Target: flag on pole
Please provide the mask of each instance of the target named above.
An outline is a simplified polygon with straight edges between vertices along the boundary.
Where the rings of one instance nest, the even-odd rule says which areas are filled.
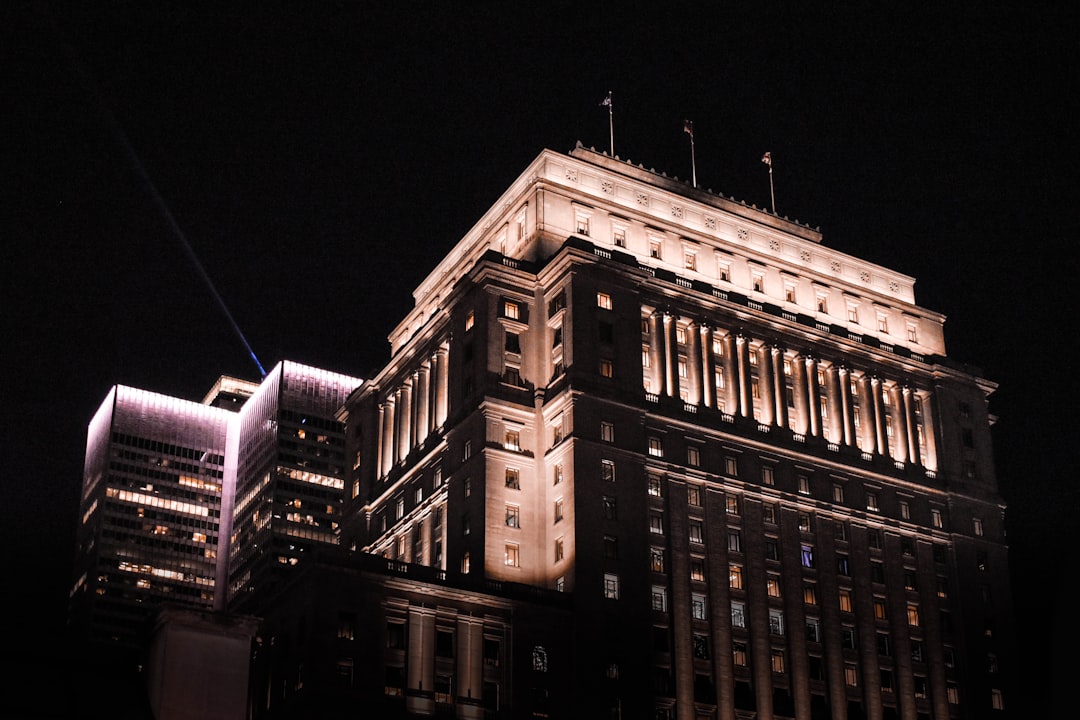
[[[608,94],[601,102],[600,106],[612,107],[612,96],[610,90]]]
[[[771,168],[772,166],[771,156],[771,152],[765,152],[761,159],[762,162]]]
[[[684,120],[684,132],[688,133],[693,138],[693,125],[692,121]]]

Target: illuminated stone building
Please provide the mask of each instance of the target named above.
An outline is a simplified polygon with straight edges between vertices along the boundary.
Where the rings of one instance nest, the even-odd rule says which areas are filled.
[[[285,362],[243,393],[213,392],[218,408],[118,388],[90,426],[80,543],[84,562],[75,595],[104,607],[148,597],[178,572],[197,603],[262,619],[251,666],[250,718],[352,717],[359,707],[380,717],[520,718],[933,720],[1006,717],[1012,626],[1007,550],[990,440],[992,382],[946,356],[942,315],[916,304],[913,278],[826,247],[818,230],[578,145],[569,155],[543,150],[416,289],[414,306],[390,335],[390,360],[367,382]],[[170,564],[162,539],[180,535],[186,564]]]
[[[930,718],[1002,716],[1011,628],[1006,546],[992,458],[988,398],[995,386],[944,355],[943,315],[916,305],[913,278],[825,247],[815,229],[580,146],[567,155],[544,150],[415,290],[415,306],[390,336],[392,356],[385,368],[352,395],[341,414],[357,464],[350,481],[342,542],[406,566],[431,566],[449,584],[477,577],[493,587],[508,582],[571,595],[572,619],[550,631],[573,636],[572,651],[550,654],[548,663],[573,679],[551,691],[579,717],[718,718]],[[433,643],[433,624],[408,625],[410,651],[383,664],[402,663],[406,697],[419,694],[434,660],[416,651]]]

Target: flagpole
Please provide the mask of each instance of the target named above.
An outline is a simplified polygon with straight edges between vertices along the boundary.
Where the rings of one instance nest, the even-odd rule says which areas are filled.
[[[614,157],[613,111],[612,93],[609,89],[608,94],[600,104],[608,108],[609,116],[610,155]]]
[[[692,166],[692,186],[696,189],[696,164],[694,146],[693,126],[692,121],[686,120],[684,122],[684,131],[690,135],[691,158]]]
[[[766,152],[762,158],[762,162],[766,164],[769,169],[770,191],[772,206],[772,211],[774,215],[777,213],[775,200],[775,196],[773,182],[773,169],[771,157],[771,152]]]

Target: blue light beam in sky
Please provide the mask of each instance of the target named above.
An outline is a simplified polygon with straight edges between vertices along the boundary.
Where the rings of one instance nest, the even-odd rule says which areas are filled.
[[[258,370],[261,379],[266,377],[266,372],[232,315],[195,252],[193,248],[148,174],[134,149],[125,136],[119,124],[102,99],[90,75],[83,67],[68,44],[64,43],[68,50],[70,59],[87,92],[93,97],[110,131],[117,143],[122,149],[129,163],[149,193],[155,205],[162,215],[175,238],[179,241],[200,275],[237,336],[241,341]]]

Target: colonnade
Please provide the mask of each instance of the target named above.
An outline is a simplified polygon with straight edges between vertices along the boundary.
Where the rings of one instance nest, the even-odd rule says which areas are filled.
[[[689,405],[715,408],[731,415],[755,418],[761,425],[788,428],[798,436],[822,438],[837,446],[854,446],[867,453],[890,457],[898,463],[918,464],[935,471],[937,467],[929,392],[815,357],[810,353],[790,351],[775,343],[761,341],[693,319],[686,321],[672,313],[656,310],[644,318],[648,346],[643,353],[646,386],[658,396],[680,398]]]
[[[444,424],[448,411],[448,343],[443,343],[408,374],[395,389],[387,391],[379,405],[378,426],[378,459],[379,477],[385,476],[395,464],[405,459],[411,450],[424,442],[432,431]]]
[[[447,688],[453,697],[457,718],[470,719],[483,717],[483,654],[484,624],[481,618],[459,615],[455,620],[453,628],[454,642],[453,656],[440,661],[453,665],[451,687]],[[408,641],[406,707],[410,712],[423,715],[434,715],[436,700],[436,612],[434,608],[411,605],[408,610]]]

